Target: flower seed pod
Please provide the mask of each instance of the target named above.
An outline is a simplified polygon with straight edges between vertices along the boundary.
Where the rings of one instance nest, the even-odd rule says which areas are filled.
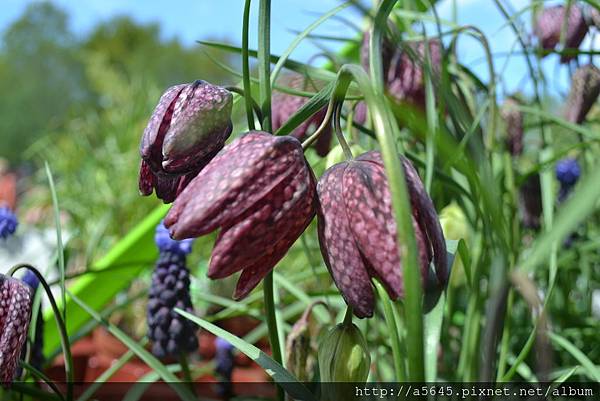
[[[273,133],[286,123],[289,118],[308,102],[309,98],[300,96],[296,96],[275,90],[272,97],[272,113]],[[326,115],[327,108],[324,107],[306,120],[292,131],[291,135],[301,141],[320,126]],[[282,80],[281,85],[298,90],[307,91],[318,91],[319,89],[314,81],[298,74],[296,75],[291,75]],[[329,125],[316,141],[314,145],[318,155],[325,156],[329,152],[332,136],[331,126]]]
[[[323,338],[319,345],[318,355],[320,379],[324,384],[323,389],[323,399],[328,401],[351,399],[354,394],[353,389],[341,383],[366,383],[369,374],[371,359],[365,339],[357,326],[352,323],[341,323],[332,328]]]
[[[501,116],[505,123],[506,127],[506,145],[509,152],[512,156],[518,156],[522,154],[523,150],[523,117],[521,112],[519,109],[519,102],[514,98],[511,97],[506,99],[501,108]]]
[[[224,145],[232,130],[231,116],[232,104],[232,94],[220,87],[199,80],[192,83],[173,86],[162,95],[144,132],[140,147],[142,161],[139,186],[142,195],[150,195],[154,189],[158,197],[167,203],[172,201],[183,188],[214,156]]]
[[[320,205],[318,212],[318,228],[321,251],[326,264],[345,300],[353,309],[356,316],[363,318],[372,316],[374,307],[374,295],[371,279],[376,278],[383,284],[392,299],[400,299],[403,295],[402,257],[397,246],[397,229],[392,209],[390,192],[380,152],[368,152],[351,161],[347,161],[333,166],[325,172],[319,181],[317,188]],[[401,156],[412,208],[413,225],[419,253],[418,257],[424,285],[427,291],[444,287],[448,277],[446,246],[441,227],[433,204],[426,192],[416,170],[408,160]],[[432,259],[435,267],[435,279],[430,266]]]
[[[251,131],[231,143],[200,172],[175,201],[164,222],[174,239],[197,237],[221,228],[214,247],[207,275],[213,279],[226,277],[238,271],[242,271],[234,296],[237,300],[245,297],[282,258],[311,221],[315,213],[315,178],[305,159],[300,142],[291,136],[276,136],[260,131]]]
[[[193,313],[189,290],[190,283],[189,272],[186,266],[186,256],[176,252],[161,252],[160,256],[153,273],[147,308],[148,336],[152,343],[152,353],[159,358],[170,357],[178,357],[183,353],[188,353],[197,350],[198,344],[196,335],[197,327],[190,321],[176,312],[173,308],[179,308],[189,313]]]
[[[426,41],[414,42],[410,42],[405,50],[401,52],[397,52],[392,60],[387,78],[387,84],[389,92],[398,102],[408,102],[425,110],[425,88],[424,73],[427,60],[426,56],[426,43],[429,48],[429,61],[432,74],[436,74],[441,71],[442,55],[443,48],[441,42],[437,39],[433,39]]]
[[[293,326],[286,340],[286,369],[292,373],[300,382],[311,382],[315,371],[316,359],[318,351],[318,346],[315,340],[318,336],[321,325],[313,317],[313,311],[314,307],[320,304],[326,306],[322,301],[315,301],[309,305],[300,318]]]
[[[18,225],[18,221],[16,215],[12,212],[10,208],[6,207],[0,207],[0,238],[5,239],[14,234]]]
[[[600,70],[594,65],[588,64],[576,69],[572,77],[571,86],[566,103],[565,112],[565,119],[572,123],[578,124],[582,123],[590,110],[596,101],[600,93]]]
[[[559,43],[561,38],[561,32],[567,11],[565,6],[560,5],[545,8],[538,17],[534,32],[538,39],[541,47],[545,50],[554,50]],[[569,9],[569,14],[566,22],[565,41],[565,49],[575,50],[579,48],[588,30],[588,26],[585,20],[582,8],[576,3],[572,3]],[[565,63],[577,56],[573,54],[562,54],[560,62]]]
[[[26,341],[31,314],[32,291],[26,284],[19,280],[0,274],[0,384],[6,387],[10,385],[16,376],[20,353]]]

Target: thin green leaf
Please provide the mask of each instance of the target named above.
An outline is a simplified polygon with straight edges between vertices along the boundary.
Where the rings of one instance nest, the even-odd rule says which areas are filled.
[[[226,340],[243,353],[263,368],[267,374],[271,376],[293,399],[316,401],[315,396],[300,382],[281,365],[269,356],[253,345],[213,324],[194,315],[175,307],[175,311],[204,329],[217,336]]]
[[[559,346],[565,350],[578,361],[581,365],[583,370],[590,379],[600,384],[600,369],[580,350],[567,339],[555,333],[548,332],[548,336],[555,344]]]

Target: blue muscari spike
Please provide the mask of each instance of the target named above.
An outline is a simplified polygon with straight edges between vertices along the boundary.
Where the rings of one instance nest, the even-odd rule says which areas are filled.
[[[164,225],[162,220],[156,228],[155,237],[155,242],[161,253],[167,252],[180,254],[181,255],[186,255],[191,253],[192,247],[193,239],[187,239],[179,241],[171,239],[168,229]]]
[[[18,223],[16,215],[12,212],[10,208],[6,207],[0,207],[0,238],[5,239],[11,235],[15,233]]]
[[[581,174],[581,169],[579,164],[576,159],[572,158],[566,158],[559,161],[556,166],[555,170],[556,178],[560,183],[562,188],[569,189],[575,185],[579,178]]]
[[[217,386],[217,391],[222,398],[229,399],[233,394],[233,388],[231,383],[233,370],[235,365],[233,351],[233,346],[227,341],[221,338],[215,338],[216,356],[215,355],[216,365],[215,369],[219,376],[219,382]]]

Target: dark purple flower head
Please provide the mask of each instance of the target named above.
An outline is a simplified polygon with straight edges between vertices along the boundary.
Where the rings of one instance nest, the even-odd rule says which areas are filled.
[[[300,96],[296,96],[279,91],[274,91],[272,96],[273,122],[273,131],[275,132],[289,120],[292,115],[308,102],[309,98]],[[306,120],[292,131],[291,135],[301,141],[320,126],[326,115],[326,107],[324,107]],[[317,84],[312,80],[300,75],[291,75],[282,79],[280,85],[294,89],[304,91],[319,91]],[[315,149],[320,156],[325,156],[329,152],[332,134],[330,125],[320,136],[314,144]]]
[[[588,64],[577,68],[573,74],[571,80],[571,85],[566,103],[565,112],[565,119],[570,122],[576,124],[582,123],[600,95],[600,69],[591,64]]]
[[[358,317],[371,317],[374,309],[374,296],[371,279],[375,278],[383,284],[392,299],[400,299],[403,295],[402,257],[397,246],[397,230],[391,204],[391,196],[380,152],[368,152],[353,160],[337,164],[327,170],[319,181],[317,189],[320,202],[318,231],[322,254],[336,284],[347,302]],[[448,273],[446,247],[441,227],[432,202],[425,190],[416,170],[408,160],[401,156],[411,201],[413,222],[419,252],[418,256],[424,285],[428,288],[431,260],[435,267],[434,289],[446,285]]]
[[[562,187],[571,187],[575,185],[581,175],[581,171],[580,166],[576,159],[572,158],[567,158],[559,161],[556,166],[555,170],[556,178],[560,183]]]
[[[516,156],[521,155],[523,151],[523,116],[519,108],[519,102],[513,98],[507,98],[501,108],[501,114],[506,126],[506,140],[505,140],[507,148],[511,155]]]
[[[186,255],[191,253],[192,249],[193,239],[186,239],[178,241],[171,238],[168,230],[165,226],[163,221],[156,226],[155,238],[155,242],[160,252],[169,252],[178,253],[182,255]]]
[[[523,225],[527,228],[534,229],[538,229],[540,226],[540,218],[542,211],[542,203],[540,178],[538,174],[532,174],[523,183],[519,189],[520,201],[520,208]]]
[[[7,386],[11,384],[15,377],[17,370],[20,353],[26,341],[31,314],[32,292],[30,288],[21,281],[0,274],[0,384]]]
[[[215,339],[216,352],[215,361],[216,365],[215,370],[218,374],[219,382],[217,386],[217,391],[221,397],[226,399],[230,398],[233,392],[233,387],[231,381],[235,363],[233,351],[233,346],[227,341],[219,337]]]
[[[443,47],[441,43],[438,39],[429,39],[431,40],[416,42],[410,42],[405,50],[396,53],[391,61],[387,79],[387,84],[389,92],[398,102],[407,102],[424,109],[425,107],[425,86],[424,75],[427,59],[426,46],[429,47],[429,64],[433,74],[437,74],[441,69]]]
[[[6,207],[0,207],[0,238],[4,239],[8,237],[13,234],[16,230],[18,222],[16,215],[12,212],[10,208]]]
[[[561,38],[561,33],[567,10],[564,5],[555,5],[557,6],[548,7],[543,10],[538,17],[534,32],[538,39],[541,46],[544,50],[554,50],[559,43]],[[565,48],[574,50],[578,49],[588,30],[588,26],[585,20],[582,8],[578,4],[574,3],[569,7],[569,14],[566,22],[565,41]],[[563,54],[561,57],[562,64],[577,56],[573,55]]]
[[[173,86],[163,94],[144,132],[140,146],[141,162],[139,187],[142,195],[150,195],[154,189],[158,196],[167,203],[173,201],[176,196],[224,145],[232,130],[231,116],[232,104],[232,94],[220,87],[199,80],[192,83]]]
[[[175,311],[174,308],[179,308],[189,313],[193,312],[189,290],[190,283],[189,272],[186,266],[185,255],[175,252],[162,252],[156,265],[152,278],[147,309],[148,336],[152,343],[152,353],[158,357],[163,358],[168,356],[177,357],[181,354],[195,351],[199,347],[196,335],[197,327],[190,321]]]
[[[198,237],[220,228],[208,270],[208,276],[215,279],[225,277],[242,270],[233,298],[240,299],[246,296],[283,257],[309,224],[315,213],[315,178],[305,159],[300,142],[291,136],[274,136],[266,132],[252,131],[237,139],[225,147],[187,187],[176,200],[165,219],[165,223],[174,239]]]

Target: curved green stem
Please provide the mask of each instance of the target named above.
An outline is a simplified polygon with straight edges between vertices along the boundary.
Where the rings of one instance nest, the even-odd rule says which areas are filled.
[[[11,277],[17,271],[21,269],[28,269],[34,273],[43,287],[47,295],[51,305],[60,335],[62,349],[63,349],[65,364],[65,375],[67,379],[67,401],[71,401],[73,398],[73,384],[74,380],[73,361],[70,346],[69,339],[64,321],[50,288],[41,273],[34,267],[28,264],[20,264],[13,267],[8,273]]]
[[[246,102],[251,105],[250,110],[250,116],[248,121],[249,125],[249,130],[254,130],[254,118],[252,114],[253,110],[260,122],[262,119],[262,112],[260,107],[256,101],[249,95],[247,94],[246,90],[233,86],[228,86],[224,88],[231,92],[236,93],[244,97]],[[250,125],[250,118],[252,121],[252,128]]]
[[[340,102],[335,108],[333,116],[334,124],[334,128],[336,136],[346,158],[346,159],[350,160],[354,158],[350,147],[344,137],[340,124],[340,119],[342,104],[344,103]]]
[[[273,272],[270,272],[263,280],[263,284],[264,302],[265,306],[268,331],[272,354],[273,359],[283,366],[283,359],[280,341],[279,342],[278,325],[275,310],[273,286]],[[284,396],[283,389],[279,386],[277,386],[278,398],[280,401],[284,401]]]
[[[249,24],[251,0],[246,0],[244,7],[242,34],[242,61],[243,83],[245,102],[245,106],[249,130],[254,130],[255,128],[254,118],[252,112],[253,107],[256,109],[255,103],[252,97],[251,90],[251,82],[249,60]],[[259,116],[259,121],[262,121],[262,112],[256,115]]]

